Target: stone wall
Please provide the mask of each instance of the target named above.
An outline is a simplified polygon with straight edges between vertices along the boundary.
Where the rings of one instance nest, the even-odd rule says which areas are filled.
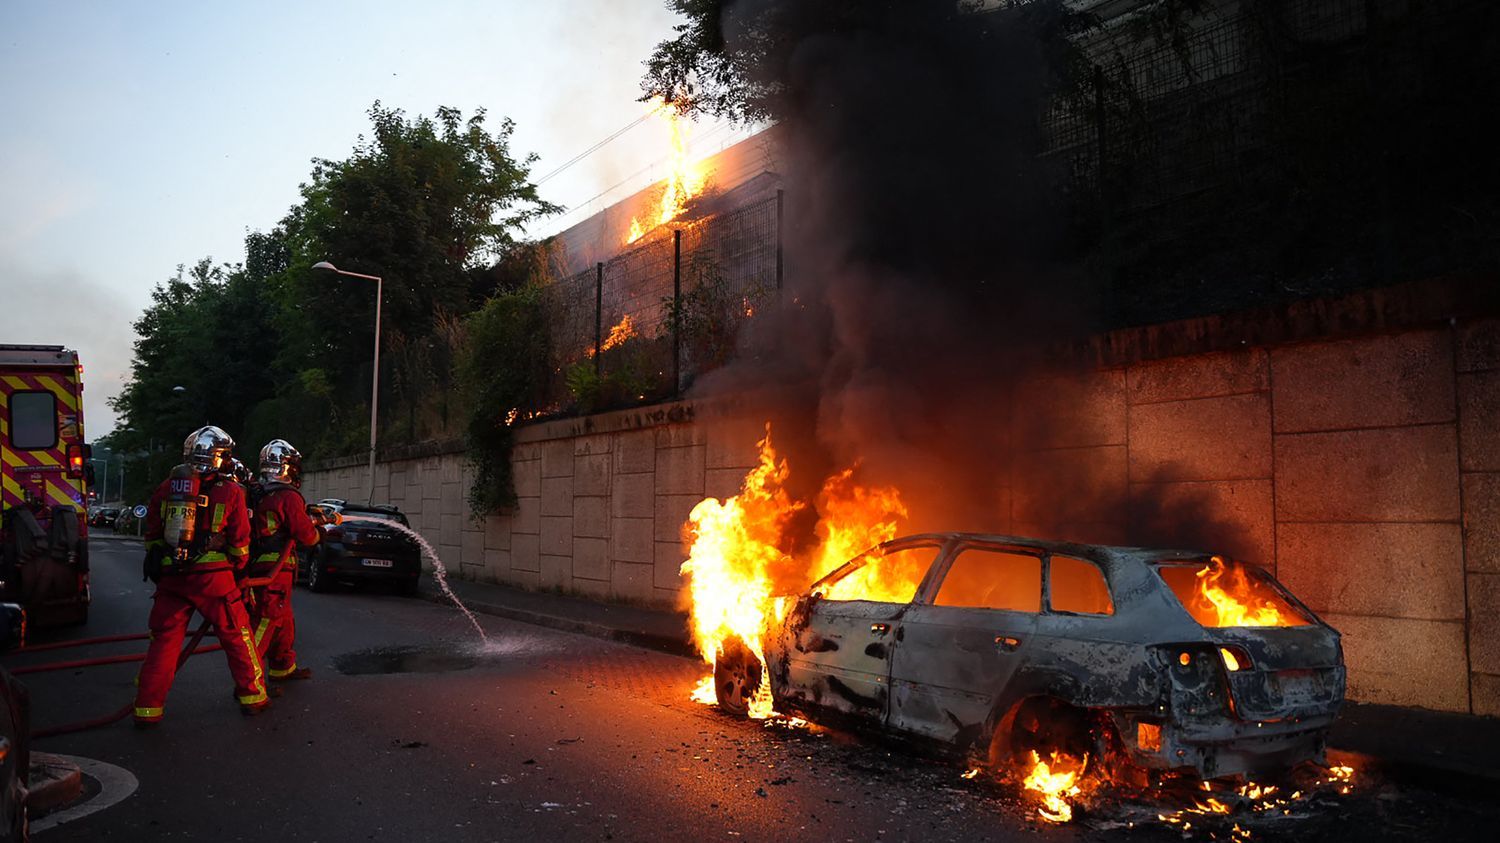
[[[678,606],[682,596],[680,531],[690,509],[707,494],[723,497],[734,494],[748,468],[754,464],[758,425],[695,419],[692,405],[680,403],[527,426],[519,430],[513,460],[518,505],[513,513],[472,519],[465,500],[471,476],[463,454],[457,449],[417,458],[377,463],[375,500],[395,504],[436,548],[447,565],[465,578],[501,582],[532,589],[555,589],[601,599],[665,606]],[[368,473],[366,464],[339,460],[333,467],[308,472],[303,486],[306,497],[364,499]]]
[[[1136,533],[1134,504],[1193,501],[1240,530],[1236,555],[1268,566],[1302,599],[1343,633],[1353,699],[1500,715],[1500,321],[1461,322],[1132,362],[1033,385],[1014,403],[1045,432],[1022,462],[996,529],[1101,542],[1129,542]],[[468,476],[458,452],[380,464],[375,498],[400,506],[463,576],[659,606],[680,603],[680,529],[690,508],[705,496],[732,495],[753,459],[758,423],[706,418],[687,403],[528,426],[520,431],[514,459],[520,505],[514,514],[472,521],[463,502]],[[308,497],[362,497],[366,469],[360,464],[309,473]]]

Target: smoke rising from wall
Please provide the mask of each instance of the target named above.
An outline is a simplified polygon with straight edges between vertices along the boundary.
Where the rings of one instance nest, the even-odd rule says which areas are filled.
[[[899,487],[912,509],[911,529],[974,529],[1113,542],[1135,540],[1220,547],[1236,538],[1193,500],[1146,500],[1113,479],[1121,454],[1077,446],[1110,444],[1081,399],[1070,404],[1065,385],[1082,375],[1049,363],[1044,349],[1084,338],[1096,322],[1090,290],[1063,202],[1039,154],[1038,117],[1060,86],[1069,57],[1058,3],[983,15],[961,12],[954,2],[887,3],[850,26],[800,14],[764,14],[776,1],[731,5],[725,32],[744,36],[751,19],[807,28],[774,33],[787,46],[755,70],[779,90],[786,147],[786,292],[779,320],[757,327],[757,353],[700,382],[699,394],[775,386],[786,398],[771,414],[779,447],[791,458],[793,492],[810,501],[825,476],[858,460],[863,481]]]

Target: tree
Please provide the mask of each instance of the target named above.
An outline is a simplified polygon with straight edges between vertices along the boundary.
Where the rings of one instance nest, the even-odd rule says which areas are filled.
[[[1093,26],[1093,17],[1067,9],[1062,0],[825,0],[668,0],[667,6],[687,20],[674,28],[675,36],[660,42],[646,62],[643,101],[657,96],[674,103],[685,113],[702,112],[745,121],[783,120],[812,115],[824,103],[818,98],[829,53],[851,43],[878,47],[882,43],[953,45],[956,41],[944,31],[961,31],[1001,55],[1027,43],[1054,72],[1053,87],[1074,88],[1086,77],[1087,65],[1067,38]],[[892,90],[891,105],[899,108],[902,99]]]
[[[157,454],[167,454],[150,462],[150,471],[139,474],[139,483],[149,486],[151,474],[165,470],[179,443],[193,429],[210,422],[239,435],[254,405],[273,393],[271,363],[275,352],[271,302],[256,281],[239,265],[215,265],[206,257],[189,268],[179,267],[175,276],[153,289],[151,305],[134,324],[137,335],[130,377],[119,395],[110,401],[124,422],[110,442],[123,451],[143,453],[155,444]],[[139,497],[142,490],[134,484],[130,491]]]
[[[458,337],[451,329],[505,278],[485,269],[499,256],[522,252],[515,239],[521,224],[557,208],[539,198],[527,175],[533,157],[515,159],[509,152],[510,120],[489,133],[482,110],[466,120],[456,109],[439,108],[435,116],[410,119],[377,103],[369,111],[374,130],[344,161],[316,160],[301,199],[274,229],[246,236],[244,264],[215,266],[206,258],[154,289],[152,303],[138,321],[131,378],[114,403],[123,420],[110,441],[125,450],[144,451],[151,442],[171,452],[188,432],[207,421],[222,426],[239,440],[242,459],[254,460],[256,447],[273,437],[289,438],[308,454],[326,455],[360,451],[366,434],[375,291],[338,276],[311,271],[318,260],[384,278],[383,345],[389,349],[450,347]],[[452,350],[443,354],[396,354],[383,361],[382,388],[401,384],[403,402],[415,406],[425,394],[447,391]],[[411,370],[391,378],[390,363],[411,360]]]
[[[369,111],[374,130],[345,161],[315,160],[311,180],[302,186],[303,202],[291,210],[272,237],[284,245],[288,257],[282,276],[284,322],[296,368],[319,367],[336,373],[355,369],[367,360],[373,321],[373,297],[340,277],[310,272],[311,264],[327,259],[341,268],[384,277],[384,320],[389,329],[412,337],[428,334],[437,313],[463,314],[473,309],[468,271],[489,261],[513,244],[516,230],[531,219],[558,209],[540,198],[527,176],[534,155],[516,160],[508,149],[513,123],[506,119],[495,134],[488,133],[482,109],[466,121],[456,109],[439,108],[435,118],[407,119],[400,110],[384,108],[378,102]]]

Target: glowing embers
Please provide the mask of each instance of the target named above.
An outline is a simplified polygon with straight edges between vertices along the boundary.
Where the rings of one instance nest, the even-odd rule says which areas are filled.
[[[1022,783],[1024,789],[1038,796],[1042,803],[1037,814],[1046,821],[1057,823],[1067,823],[1073,819],[1073,806],[1070,800],[1077,798],[1081,793],[1080,781],[1088,758],[1076,759],[1054,753],[1046,760],[1041,759],[1037,752],[1030,752],[1031,767]]]
[[[663,184],[662,191],[655,210],[644,217],[632,219],[625,243],[634,243],[652,229],[675,219],[683,214],[689,201],[703,191],[707,177],[701,166],[690,159],[688,149],[690,124],[673,103],[657,98],[652,101],[653,113],[663,117],[667,123],[670,135],[669,173]]]
[[[1181,564],[1164,564],[1158,567],[1159,573],[1196,622],[1207,628],[1240,627],[1278,627],[1305,626],[1311,623],[1283,594],[1273,580],[1261,572],[1246,565],[1215,556],[1205,563]]]

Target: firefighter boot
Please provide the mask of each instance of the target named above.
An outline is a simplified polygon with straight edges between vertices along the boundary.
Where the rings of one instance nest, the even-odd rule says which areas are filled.
[[[242,714],[247,717],[251,717],[259,715],[269,709],[272,703],[269,698],[258,703],[250,704],[243,704],[240,706]]]
[[[283,673],[278,671],[274,668],[269,671],[269,676],[273,682],[281,682],[290,681],[307,680],[311,678],[312,672],[309,667],[295,667]]]

